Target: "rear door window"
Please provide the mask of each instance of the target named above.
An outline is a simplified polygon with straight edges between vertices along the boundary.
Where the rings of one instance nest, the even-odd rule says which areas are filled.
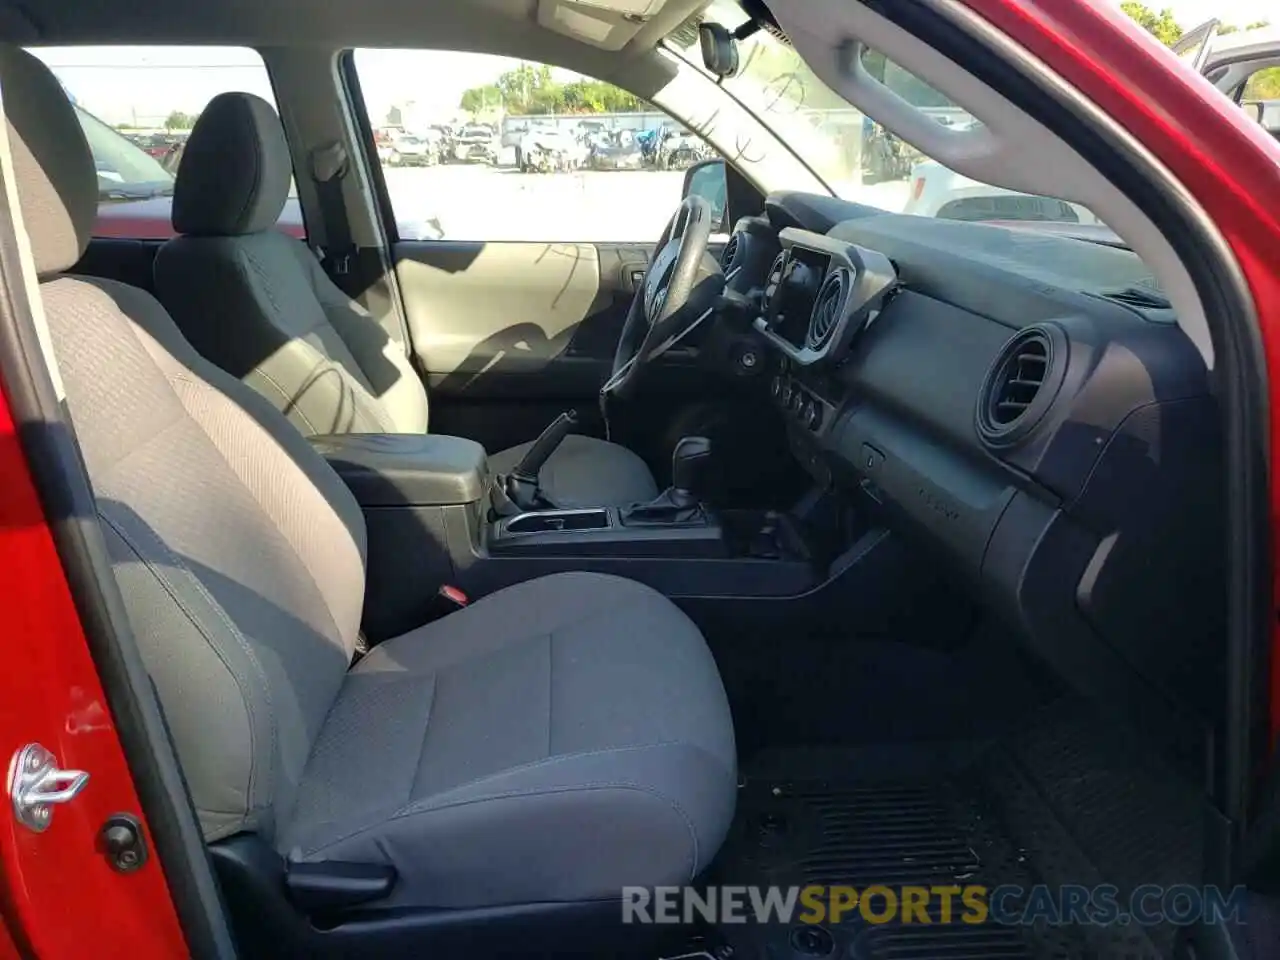
[[[93,156],[98,178],[99,208],[94,237],[160,240],[172,237],[171,212],[174,182],[187,137],[207,102],[222,92],[239,91],[256,94],[274,105],[275,100],[266,67],[257,51],[238,47],[99,47],[35,48],[29,51],[49,65],[74,104]],[[304,237],[301,214],[292,193],[278,225],[293,236]]]

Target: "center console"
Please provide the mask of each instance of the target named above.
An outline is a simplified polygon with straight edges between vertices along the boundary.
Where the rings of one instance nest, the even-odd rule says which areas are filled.
[[[650,503],[565,510],[490,474],[483,448],[463,438],[431,435],[353,435],[315,437],[312,442],[350,488],[364,515],[369,539],[365,634],[375,643],[413,628],[450,609],[438,594],[441,585],[453,585],[473,599],[510,585],[556,572],[585,570],[625,576],[647,584],[684,604],[733,602],[735,614],[757,617],[766,612],[758,601],[809,601],[848,571],[839,555],[848,547],[829,533],[838,524],[806,524],[799,513],[762,510],[717,510],[706,507],[697,493],[700,474],[711,454],[703,438],[685,438],[673,456],[673,485]],[[512,502],[511,492],[542,501],[529,510]]]
[[[653,501],[621,507],[514,509],[497,492],[502,479],[490,476],[483,448],[471,441],[446,435],[350,435],[313,437],[311,441],[349,487],[365,515],[368,537],[368,578],[365,631],[374,642],[416,626],[440,611],[436,591],[441,584],[453,584],[473,598],[540,575],[567,570],[591,570],[630,577],[648,583],[669,596],[788,596],[804,592],[818,582],[815,558],[797,524],[789,516],[769,511],[705,509],[695,491],[711,450],[705,439],[685,438],[673,456],[673,486]]]

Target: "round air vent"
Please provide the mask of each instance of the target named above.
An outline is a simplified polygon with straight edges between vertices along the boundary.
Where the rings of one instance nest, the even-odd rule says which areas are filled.
[[[824,347],[831,338],[841,317],[848,285],[846,272],[842,270],[835,270],[827,276],[820,287],[815,302],[806,339],[807,348],[815,351]]]
[[[1004,345],[987,374],[980,392],[976,414],[976,430],[988,446],[1005,447],[1023,440],[1039,423],[1055,399],[1065,374],[1067,347],[1066,337],[1056,325],[1039,324],[1023,328]]]
[[[729,239],[722,251],[720,262],[721,269],[727,275],[735,265],[740,246],[740,234],[734,233]]]

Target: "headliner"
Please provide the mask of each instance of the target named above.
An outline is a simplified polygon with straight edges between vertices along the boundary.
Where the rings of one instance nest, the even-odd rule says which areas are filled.
[[[197,44],[340,49],[366,47],[450,49],[520,57],[561,65],[605,79],[625,61],[644,56],[672,29],[706,4],[707,0],[670,0],[618,51],[605,50],[538,25],[538,0],[295,0],[67,0],[39,6],[20,0],[0,0],[0,33],[6,41],[27,45],[126,44]]]

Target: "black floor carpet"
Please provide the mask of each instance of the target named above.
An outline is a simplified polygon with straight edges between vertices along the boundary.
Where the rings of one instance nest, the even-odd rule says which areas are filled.
[[[765,750],[746,764],[735,826],[710,879],[716,885],[835,885],[868,886],[1003,885],[1116,884],[1124,897],[1136,884],[1198,882],[1201,814],[1195,794],[1150,758],[1150,753],[1075,703],[1040,709],[1012,735],[996,741]],[[826,957],[866,960],[963,960],[967,958],[1159,958],[1171,955],[1174,931],[1166,927],[1063,925],[870,924],[855,916],[819,931],[799,925],[721,924],[707,945],[739,960]]]

